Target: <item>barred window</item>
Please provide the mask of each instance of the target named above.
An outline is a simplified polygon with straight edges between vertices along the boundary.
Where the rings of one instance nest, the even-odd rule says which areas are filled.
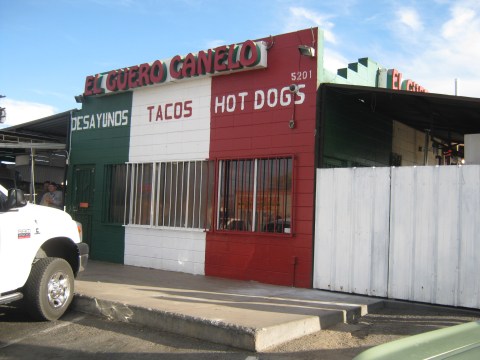
[[[123,224],[124,220],[125,212],[126,184],[126,180],[127,168],[126,164],[119,164],[115,165],[107,165],[105,168],[105,203],[103,215],[104,222],[112,223]]]
[[[152,224],[150,219],[152,203],[152,174],[153,164],[149,163],[150,164],[128,164],[129,182],[127,182],[127,186],[130,197],[127,201],[130,205],[128,207],[130,211],[126,216],[128,216],[128,220],[127,224],[148,225]]]
[[[287,233],[291,232],[292,185],[293,163],[292,158],[245,159],[237,160],[223,160],[219,162],[217,229],[224,230]]]
[[[127,171],[125,224],[140,225],[147,225],[157,227],[201,229],[207,229],[211,227],[212,217],[213,174],[214,168],[213,163],[208,161],[182,161],[180,162],[164,162],[141,164],[127,164]]]

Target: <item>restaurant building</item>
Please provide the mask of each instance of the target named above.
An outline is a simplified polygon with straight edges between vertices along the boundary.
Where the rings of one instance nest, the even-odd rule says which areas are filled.
[[[452,136],[447,144],[432,132],[428,134],[429,147],[434,139],[439,144],[437,156],[425,149],[425,127],[419,120],[430,117],[411,102],[413,97],[398,98],[393,94],[416,93],[427,102],[439,100],[428,97],[426,90],[394,69],[386,69],[365,57],[332,75],[323,67],[323,31],[313,28],[171,57],[87,76],[83,94],[77,97],[83,108],[72,115],[68,184],[67,210],[83,224],[92,259],[144,267],[307,288],[312,286],[314,254],[316,168],[432,164],[446,160],[442,146],[453,146]],[[460,140],[448,159],[458,161],[462,156]],[[405,109],[414,109],[406,116],[411,122],[396,121]]]

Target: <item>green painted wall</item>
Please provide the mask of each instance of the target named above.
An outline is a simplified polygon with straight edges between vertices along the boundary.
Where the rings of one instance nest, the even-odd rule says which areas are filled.
[[[323,70],[322,82],[327,83],[343,84],[350,85],[369,86],[374,87],[378,86],[378,70],[382,68],[382,66],[374,61],[373,61],[368,58],[360,58],[357,62],[351,63],[345,68],[338,69],[336,73],[333,73],[327,69]]]
[[[72,216],[77,217],[87,223],[83,227],[90,226],[89,230],[84,228],[84,234],[88,237],[87,241],[90,245],[90,255],[91,259],[120,263],[124,262],[124,228],[119,224],[108,224],[103,221],[105,208],[105,166],[115,164],[122,164],[128,161],[132,98],[132,94],[128,92],[121,94],[117,94],[113,96],[91,97],[86,98],[81,111],[73,115],[77,120],[72,126],[71,153],[68,178],[69,190],[69,196],[67,200],[67,206]],[[80,209],[76,202],[76,192],[81,193],[81,189],[76,188],[74,171],[82,166],[87,168],[91,166],[95,171],[94,186],[91,202],[87,210],[91,216],[90,221],[80,213],[86,209]],[[120,123],[120,117],[117,117],[117,125],[105,120],[108,115],[119,111],[123,112],[123,122],[127,121],[126,125]]]
[[[323,161],[323,167],[389,166],[392,147],[392,133],[393,125],[391,120],[376,113],[353,97],[345,96],[338,92],[326,91],[326,98],[321,102],[325,105],[324,114]]]

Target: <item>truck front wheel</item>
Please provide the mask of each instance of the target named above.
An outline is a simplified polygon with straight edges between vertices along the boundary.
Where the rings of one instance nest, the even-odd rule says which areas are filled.
[[[31,273],[24,288],[25,303],[27,311],[34,319],[41,320],[55,320],[61,317],[67,309],[73,299],[74,291],[74,277],[73,272],[68,262],[60,258],[47,257],[40,259],[33,264]]]

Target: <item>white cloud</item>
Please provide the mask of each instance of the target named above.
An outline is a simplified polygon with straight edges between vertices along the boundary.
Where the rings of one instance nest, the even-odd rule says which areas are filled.
[[[413,56],[402,65],[412,79],[418,82],[432,92],[450,94],[454,94],[455,86],[455,79],[458,79],[459,89],[458,95],[476,97],[480,97],[480,78],[478,68],[480,61],[480,46],[477,45],[480,38],[480,6],[472,2],[458,2],[450,8],[450,17],[438,28],[429,29],[430,35],[427,41],[422,44],[423,48],[416,48]]]
[[[207,42],[206,48],[209,49],[213,49],[220,46],[225,45],[226,41],[225,40],[217,39],[215,40],[211,40]]]
[[[475,22],[475,18],[476,14],[473,9],[466,8],[462,6],[455,6],[451,10],[452,18],[443,25],[442,32],[443,37],[447,38],[455,38],[460,34],[465,35],[465,27],[469,27],[472,21]]]
[[[329,48],[325,48],[324,51],[324,65],[323,63],[324,68],[330,71],[334,74],[336,74],[338,69],[347,67],[350,61],[338,52],[334,50]]]
[[[404,7],[397,10],[396,12],[398,24],[402,27],[414,32],[423,31],[423,24],[418,13],[415,9],[410,7],[408,8]]]
[[[285,31],[288,32],[306,28],[311,27],[318,27],[322,29],[324,33],[324,37],[325,41],[334,44],[336,43],[336,38],[332,30],[335,25],[327,19],[331,16],[321,14],[306,8],[298,7],[290,7],[289,10],[289,14]]]
[[[0,101],[0,106],[6,109],[6,122],[1,125],[8,126],[12,126],[49,116],[54,115],[57,111],[53,106],[37,103],[27,102],[5,98]]]
[[[431,12],[441,10],[438,6],[434,9],[423,6],[416,7],[410,6],[401,6],[396,9],[393,22],[388,23],[394,40],[383,35],[380,48],[369,47],[370,54],[358,54],[362,56],[375,55],[386,67],[394,67],[403,73],[405,79],[411,79],[431,92],[447,94],[455,94],[455,79],[458,79],[458,95],[474,97],[480,97],[480,72],[477,67],[480,62],[480,47],[477,42],[480,37],[480,2],[476,0],[458,0],[454,2],[436,3],[443,9],[437,14]],[[325,14],[301,7],[290,7],[285,20],[287,25],[286,31],[292,31],[311,26],[317,26],[324,31],[325,40],[327,44],[324,51],[324,67],[334,73],[339,68],[347,66],[348,61],[339,49],[341,44],[337,39],[333,31],[335,25],[332,19],[339,14]]]

